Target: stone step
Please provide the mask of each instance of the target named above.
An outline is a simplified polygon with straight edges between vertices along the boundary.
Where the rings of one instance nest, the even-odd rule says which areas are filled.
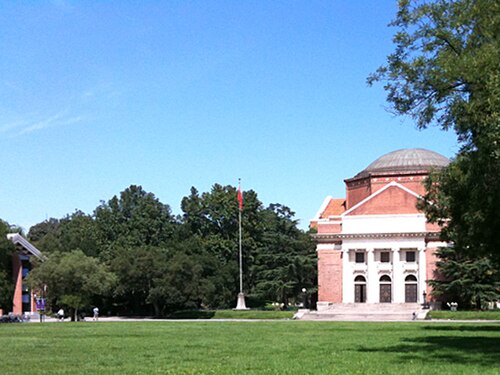
[[[409,321],[418,318],[420,319],[425,318],[425,314],[421,315],[423,310],[421,305],[417,303],[394,304],[388,303],[382,304],[360,303],[352,303],[342,304],[330,304],[327,306],[323,306],[321,310],[315,311],[304,312],[299,319],[308,320],[321,320],[368,321]]]
[[[318,311],[319,313],[338,312],[352,311],[353,312],[400,312],[411,312],[416,310],[420,310],[422,306],[418,304],[369,304],[361,303],[359,304],[332,304],[322,308]]]
[[[319,320],[334,321],[411,321],[416,319],[416,315],[405,313],[407,314],[319,314],[309,313],[304,315],[299,319],[304,320],[314,320],[321,321]]]

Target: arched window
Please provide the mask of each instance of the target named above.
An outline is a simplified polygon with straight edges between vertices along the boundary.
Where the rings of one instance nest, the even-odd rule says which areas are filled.
[[[405,278],[405,282],[417,282],[417,278],[413,275],[409,275]]]
[[[366,280],[364,276],[359,275],[357,276],[356,277],[354,281],[357,282],[366,282]]]
[[[384,275],[380,277],[379,281],[382,282],[391,282],[391,278],[387,275]]]

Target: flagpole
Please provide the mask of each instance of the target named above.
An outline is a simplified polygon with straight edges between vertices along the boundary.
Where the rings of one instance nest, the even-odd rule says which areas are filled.
[[[240,293],[243,294],[243,281],[242,262],[242,235],[241,220],[242,214],[240,208],[239,213],[239,265],[240,285]]]
[[[238,190],[239,212],[239,270],[239,274],[240,288],[237,301],[237,305],[235,310],[247,310],[245,302],[245,297],[243,291],[243,275],[242,252],[242,202],[241,183],[241,179],[238,179]]]

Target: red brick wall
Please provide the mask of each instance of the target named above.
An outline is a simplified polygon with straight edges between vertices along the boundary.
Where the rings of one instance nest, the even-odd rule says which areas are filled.
[[[317,225],[317,233],[320,234],[339,233],[341,232],[341,224],[339,223],[329,223],[327,224],[323,224]]]
[[[13,273],[14,277],[15,287],[13,302],[13,314],[22,314],[22,264],[17,253],[13,257]]]
[[[369,179],[363,179],[346,183],[346,209],[349,209],[354,206],[361,201],[368,197],[372,193]]]
[[[379,177],[375,177],[370,180],[372,194],[385,186],[389,183],[393,181],[399,184],[404,186],[417,194],[422,195],[426,192],[423,183],[427,175],[410,175],[406,176],[401,176]]]
[[[430,280],[433,279],[438,278],[438,274],[436,272],[436,262],[438,259],[435,253],[437,249],[434,247],[430,248],[426,248],[426,280]],[[429,295],[428,299],[432,301],[436,299],[432,295],[432,287],[429,285],[427,285],[427,290],[426,290],[428,297]]]
[[[415,196],[396,186],[391,186],[350,213],[350,215],[384,214],[411,214],[420,212],[416,207],[417,199]]]
[[[318,302],[333,302],[338,303],[342,302],[342,265],[341,252],[337,250],[322,250],[318,252]]]

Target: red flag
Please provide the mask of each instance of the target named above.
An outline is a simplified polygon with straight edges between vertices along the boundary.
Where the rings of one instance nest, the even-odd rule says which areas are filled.
[[[240,211],[242,210],[243,206],[243,200],[240,186],[239,184],[238,191],[238,195],[239,207]]]

